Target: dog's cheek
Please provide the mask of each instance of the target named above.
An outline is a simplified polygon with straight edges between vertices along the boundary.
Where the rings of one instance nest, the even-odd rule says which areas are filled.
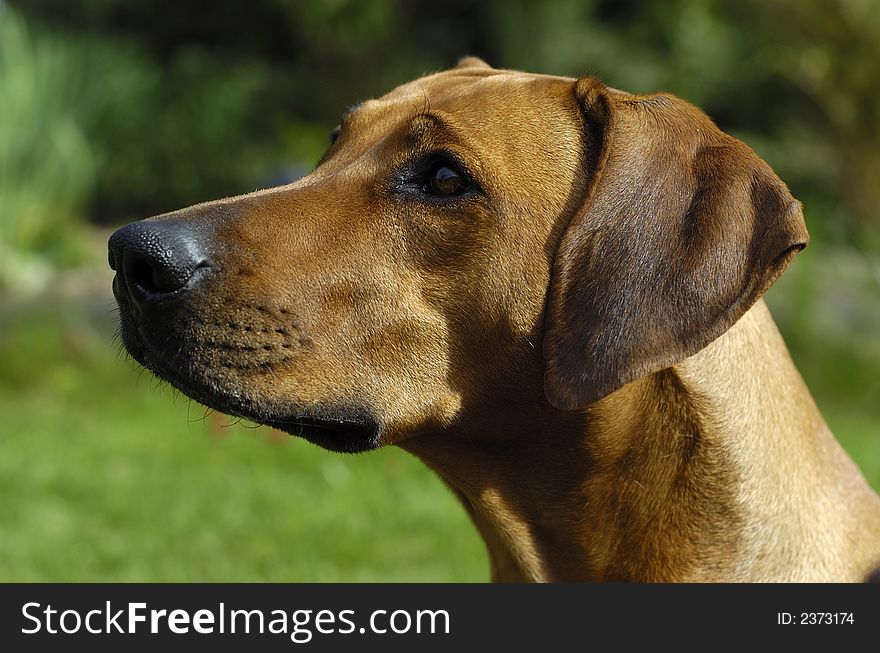
[[[356,406],[374,416],[374,421],[382,426],[382,444],[394,443],[412,434],[450,424],[455,418],[461,403],[458,394],[448,387],[449,347],[445,323],[436,315],[398,317],[374,307],[363,306],[346,312],[345,318],[326,319],[334,328],[321,332],[311,328],[308,345],[299,348],[289,361],[272,369],[270,373],[247,373],[240,378],[241,387],[246,395],[257,398],[267,406],[274,406],[276,412],[288,404],[292,407]]]
[[[410,435],[447,426],[458,416],[461,406],[461,395],[450,386],[450,344],[447,326],[439,315],[424,314],[417,317],[396,320],[368,335],[361,342],[359,360],[363,361],[361,392],[371,395],[370,400],[385,425],[385,443],[395,442]]]

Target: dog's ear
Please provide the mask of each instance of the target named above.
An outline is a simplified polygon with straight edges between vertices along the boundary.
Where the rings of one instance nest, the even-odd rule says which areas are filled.
[[[737,321],[785,269],[795,253],[806,247],[809,239],[800,205],[773,171],[748,146],[719,130],[705,114],[680,99],[668,95],[634,96],[610,89],[594,78],[582,78],[574,85],[587,136],[587,166],[591,177],[585,202],[572,218],[556,253],[545,320],[545,392],[550,403],[561,409],[579,409],[644,375],[669,367],[702,349]]]
[[[455,68],[459,69],[466,68],[478,68],[491,69],[491,66],[481,58],[473,56],[464,56],[458,60]]]

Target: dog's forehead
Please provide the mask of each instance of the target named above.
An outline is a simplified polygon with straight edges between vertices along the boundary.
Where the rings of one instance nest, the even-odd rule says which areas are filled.
[[[537,100],[556,101],[559,95],[556,91],[563,86],[567,88],[575,81],[569,78],[504,70],[470,68],[466,69],[454,69],[426,76],[401,85],[379,98],[362,103],[359,107],[366,113],[393,113],[397,115],[408,115],[440,109],[445,111],[481,113],[494,108],[510,112],[515,110],[518,103],[523,106],[532,105]]]

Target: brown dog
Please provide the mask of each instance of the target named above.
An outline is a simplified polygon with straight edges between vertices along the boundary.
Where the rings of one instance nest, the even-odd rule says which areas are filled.
[[[405,85],[348,113],[318,168],[295,184],[197,206],[122,228],[109,241],[125,346],[138,361],[201,403],[294,433],[335,451],[359,451],[394,443],[417,455],[454,489],[488,545],[494,580],[737,581],[861,580],[880,559],[880,502],[829,431],[805,387],[760,296],[808,242],[800,205],[768,166],[748,146],[721,132],[700,110],[670,95],[635,96],[606,87],[594,78],[571,79],[498,70],[469,57],[456,68]]]

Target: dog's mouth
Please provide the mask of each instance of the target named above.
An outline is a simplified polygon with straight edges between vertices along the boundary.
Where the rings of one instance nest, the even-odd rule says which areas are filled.
[[[195,342],[187,342],[163,333],[165,344],[159,347],[145,330],[145,325],[133,322],[123,307],[121,333],[124,346],[132,358],[155,375],[197,402],[224,413],[249,420],[307,440],[331,451],[353,453],[374,449],[380,445],[381,429],[371,412],[358,406],[356,401],[329,401],[313,406],[301,405],[294,401],[267,400],[254,380],[262,376],[274,376],[275,370],[264,361],[248,364],[238,361],[236,365],[224,364],[216,347],[204,350]]]
[[[327,406],[311,407],[279,405],[255,397],[228,381],[207,377],[204,373],[182,372],[182,365],[170,373],[169,367],[174,367],[162,363],[158,364],[153,356],[148,356],[149,361],[146,367],[156,375],[199,403],[219,411],[265,425],[291,435],[302,438],[331,451],[353,453],[371,450],[379,446],[380,428],[368,412],[347,406]]]
[[[327,449],[339,452],[354,453],[376,448],[379,443],[379,430],[374,424],[349,418],[327,418],[303,416],[284,419],[267,419],[262,422],[271,427],[289,434],[303,438]]]

